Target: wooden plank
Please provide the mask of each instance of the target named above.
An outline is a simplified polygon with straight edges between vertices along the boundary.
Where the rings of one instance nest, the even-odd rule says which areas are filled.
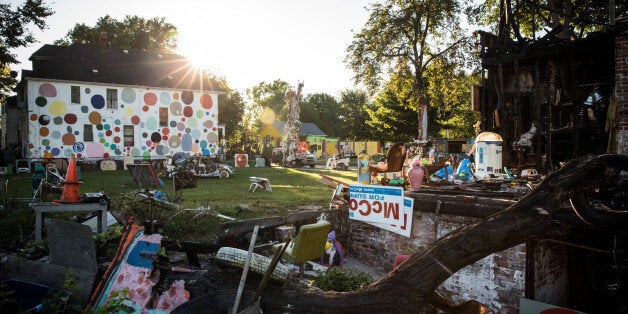
[[[232,222],[222,223],[217,227],[216,234],[216,239],[219,239],[236,235],[252,231],[255,225],[259,225],[261,228],[265,228],[280,225],[285,223],[287,221],[285,219],[278,216],[274,216],[270,217],[266,217]]]

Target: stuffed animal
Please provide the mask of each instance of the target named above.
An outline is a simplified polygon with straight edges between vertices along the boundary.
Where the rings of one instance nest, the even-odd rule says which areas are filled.
[[[321,264],[329,267],[333,266],[342,267],[344,256],[344,250],[341,244],[336,239],[335,231],[331,231],[328,235],[324,253],[321,259]]]

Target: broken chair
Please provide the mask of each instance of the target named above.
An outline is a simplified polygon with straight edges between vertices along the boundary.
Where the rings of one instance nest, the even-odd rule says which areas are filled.
[[[369,172],[381,173],[390,172],[397,172],[402,170],[406,156],[406,148],[405,143],[394,143],[390,148],[387,154],[385,163],[369,164],[368,168]]]
[[[266,191],[272,192],[272,188],[270,183],[268,179],[267,178],[257,177],[249,177],[250,183],[249,190],[247,191],[252,192],[254,192],[259,189],[268,190]]]
[[[320,222],[318,223],[305,225],[301,226],[295,238],[288,245],[282,256],[282,257],[299,266],[299,273],[301,277],[303,277],[304,269],[303,270],[304,263],[310,260],[318,259],[324,254],[327,237],[330,231],[330,222]],[[272,251],[275,252],[281,250],[284,244],[277,244],[272,247]]]

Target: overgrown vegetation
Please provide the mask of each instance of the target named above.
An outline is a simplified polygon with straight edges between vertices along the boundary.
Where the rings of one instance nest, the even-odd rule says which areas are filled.
[[[323,272],[318,271],[318,276],[313,281],[313,285],[325,291],[335,291],[339,292],[356,291],[364,288],[372,283],[373,279],[369,274],[362,272],[343,269],[334,266],[334,267],[329,268]]]

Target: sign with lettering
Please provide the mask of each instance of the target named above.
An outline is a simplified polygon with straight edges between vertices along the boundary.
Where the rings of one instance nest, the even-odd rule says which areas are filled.
[[[350,195],[349,208],[349,218],[367,222],[372,222],[398,225],[403,223],[404,203],[403,187],[362,185],[350,185],[349,191]]]
[[[404,210],[402,215],[401,213],[401,219],[402,223],[398,224],[392,224],[369,222],[365,222],[367,223],[380,228],[402,235],[407,237],[411,237],[411,229],[413,218],[413,206],[414,198],[404,197]]]

